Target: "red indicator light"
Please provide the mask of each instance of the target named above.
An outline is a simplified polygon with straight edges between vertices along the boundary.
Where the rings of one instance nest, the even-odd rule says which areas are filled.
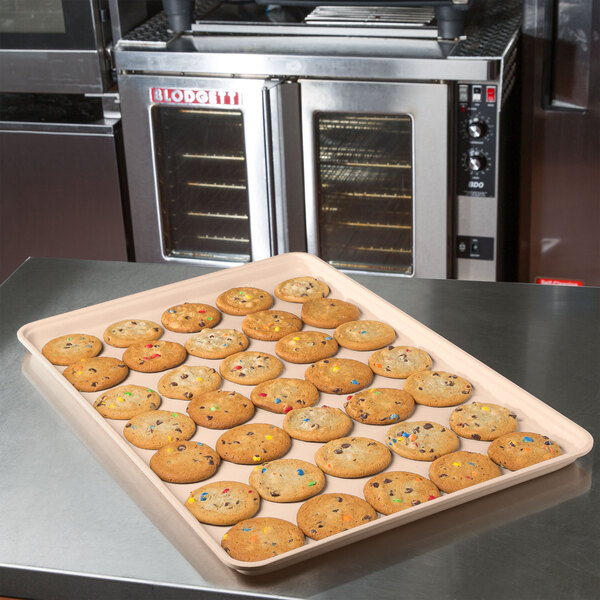
[[[491,86],[490,86],[486,88],[486,96],[487,102],[494,103],[496,100],[496,88]]]

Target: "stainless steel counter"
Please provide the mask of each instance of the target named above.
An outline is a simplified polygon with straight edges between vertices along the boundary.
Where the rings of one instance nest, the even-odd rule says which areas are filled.
[[[590,454],[559,471],[432,516],[272,574],[250,577],[231,571],[207,552],[205,568],[196,572],[99,463],[21,371],[26,352],[16,339],[16,330],[24,323],[210,272],[199,267],[30,258],[0,288],[1,329],[0,358],[0,595],[31,598],[219,598],[246,596],[324,599],[396,599],[408,594],[412,599],[539,598],[590,599],[600,596],[598,565],[600,545],[599,487],[593,476],[600,476],[597,444]],[[355,276],[359,281],[591,432],[597,441],[599,433],[600,288],[559,288],[519,284],[432,280],[410,280],[371,276]]]

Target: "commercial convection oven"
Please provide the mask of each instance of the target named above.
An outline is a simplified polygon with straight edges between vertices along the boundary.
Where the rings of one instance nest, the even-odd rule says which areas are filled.
[[[511,211],[517,197],[512,191],[511,144],[518,118],[513,116],[518,58],[519,2],[474,2],[461,35],[452,39],[442,38],[434,8],[323,6],[274,18],[260,5],[220,4],[201,11],[189,29],[175,34],[163,13],[119,41],[116,56],[131,202],[136,259],[148,261],[192,261],[201,264],[231,265],[290,251],[307,251],[344,270],[405,276],[491,280],[504,279],[511,266]]]

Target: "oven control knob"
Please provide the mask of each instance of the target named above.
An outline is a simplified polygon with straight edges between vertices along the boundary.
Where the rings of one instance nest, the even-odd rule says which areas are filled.
[[[479,139],[485,136],[487,132],[487,127],[485,123],[481,121],[475,120],[468,123],[467,131],[470,138],[475,139]]]
[[[473,154],[468,156],[467,165],[470,171],[477,172],[483,171],[486,167],[487,163],[485,156],[478,154]]]

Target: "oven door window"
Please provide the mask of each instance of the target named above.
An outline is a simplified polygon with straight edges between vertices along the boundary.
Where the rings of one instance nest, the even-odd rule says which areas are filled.
[[[373,115],[342,113],[318,112],[315,116],[315,129],[317,149],[317,195],[319,255],[335,267],[352,270],[386,272],[411,276],[414,271],[413,232],[413,123],[410,115]]]
[[[243,115],[240,111],[153,106],[152,111],[156,156],[156,168],[159,193],[159,204],[164,256],[173,258],[221,260],[231,262],[249,262],[251,258],[248,185],[244,145]]]
[[[94,16],[91,2],[82,0],[0,0],[0,48],[8,50],[94,50],[97,46],[94,31]]]

